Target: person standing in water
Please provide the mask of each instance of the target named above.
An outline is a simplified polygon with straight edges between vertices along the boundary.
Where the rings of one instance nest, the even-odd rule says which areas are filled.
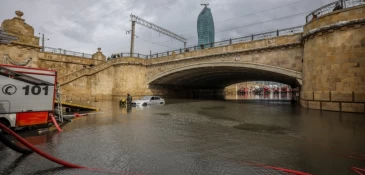
[[[127,103],[129,106],[132,102],[132,96],[129,94],[127,94]]]

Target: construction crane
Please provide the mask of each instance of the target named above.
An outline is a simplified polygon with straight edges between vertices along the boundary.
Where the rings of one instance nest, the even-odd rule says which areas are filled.
[[[134,52],[134,45],[135,27],[135,23],[137,23],[148,28],[156,31],[160,33],[165,35],[182,42],[184,43],[184,48],[186,48],[186,45],[187,39],[179,35],[172,32],[157,25],[140,18],[139,17],[132,14],[130,15],[132,24],[131,37],[131,44],[130,53],[133,54]]]

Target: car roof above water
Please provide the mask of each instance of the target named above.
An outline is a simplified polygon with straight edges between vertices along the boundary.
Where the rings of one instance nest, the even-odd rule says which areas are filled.
[[[159,96],[145,96],[142,98],[148,98],[155,97],[162,98]]]

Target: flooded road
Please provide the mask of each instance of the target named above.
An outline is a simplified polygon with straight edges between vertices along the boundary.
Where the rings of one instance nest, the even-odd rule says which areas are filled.
[[[117,171],[123,174],[248,174],[284,174],[277,171],[246,164],[251,162],[293,169],[315,174],[355,174],[348,168],[352,166],[365,168],[365,162],[347,156],[360,157],[356,154],[365,154],[365,114],[358,114],[330,112],[306,109],[286,101],[271,103],[266,102],[226,101],[166,100],[167,105],[161,106],[151,106],[140,108],[120,109],[117,101],[95,102],[102,110],[95,114],[78,118],[63,126],[63,132],[40,135],[27,136],[26,139],[44,151],[61,159],[77,164],[89,167],[98,168],[112,172],[106,172],[70,169],[66,169],[41,157],[35,153],[28,156],[22,156],[0,144],[0,173],[7,174],[112,174]]]

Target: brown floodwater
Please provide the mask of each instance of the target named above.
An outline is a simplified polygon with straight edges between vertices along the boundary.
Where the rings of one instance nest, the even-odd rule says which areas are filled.
[[[117,101],[89,102],[89,105],[99,106],[102,110],[90,115],[75,119],[63,126],[63,132],[50,132],[39,135],[35,133],[29,134],[21,133],[25,138],[42,150],[61,159],[80,165],[126,174],[256,174],[285,174],[278,171],[250,165],[246,162],[252,162],[296,170],[314,174],[355,174],[348,168],[352,166],[365,168],[365,162],[355,158],[364,158],[359,154],[365,154],[365,114],[342,113],[305,109],[286,100],[273,102],[267,101],[243,100],[228,98],[233,100],[224,101],[196,100],[166,100],[166,105],[128,108],[120,108]],[[23,156],[7,148],[0,143],[0,174],[114,174],[110,172],[99,172],[64,168],[35,154]]]

